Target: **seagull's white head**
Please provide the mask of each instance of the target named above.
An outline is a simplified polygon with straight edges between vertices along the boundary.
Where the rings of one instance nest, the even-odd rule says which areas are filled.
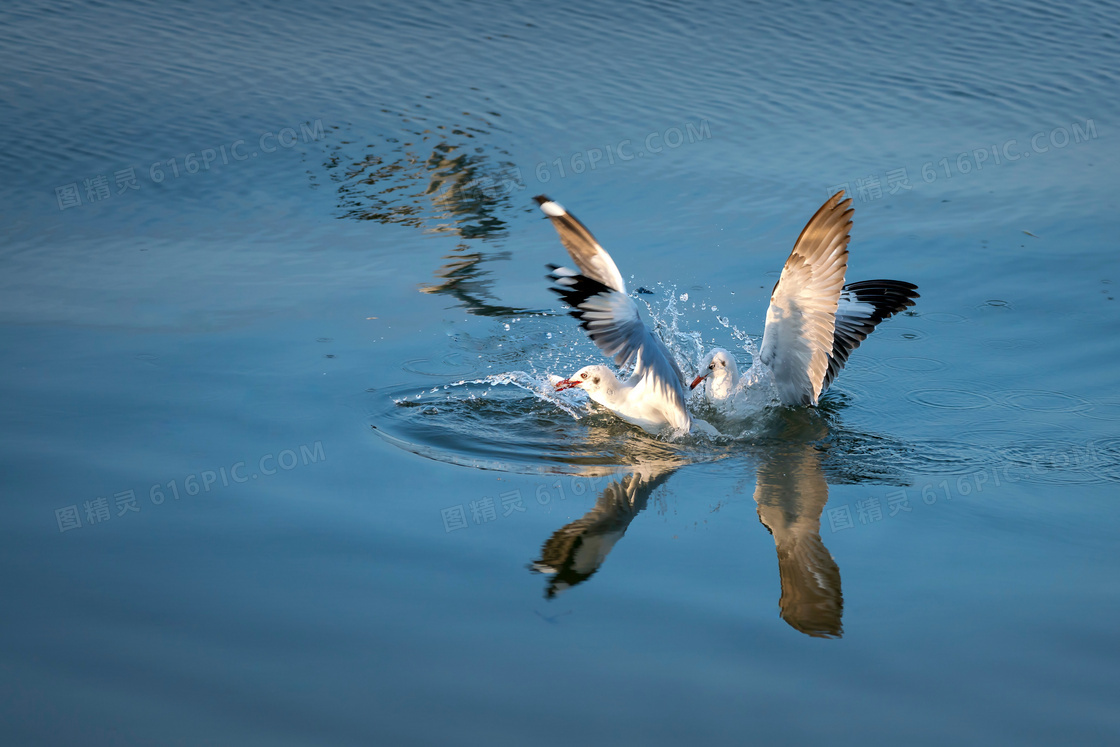
[[[733,356],[726,350],[722,348],[713,348],[705,357],[701,363],[699,375],[695,378],[690,387],[694,389],[702,382],[707,381],[707,390],[709,395],[720,398],[729,396],[734,387],[738,384],[739,376],[737,364]]]
[[[591,396],[609,389],[613,389],[617,382],[617,378],[610,369],[603,365],[589,365],[579,370],[568,379],[558,381],[555,385],[556,390],[559,391],[574,387],[580,387]]]

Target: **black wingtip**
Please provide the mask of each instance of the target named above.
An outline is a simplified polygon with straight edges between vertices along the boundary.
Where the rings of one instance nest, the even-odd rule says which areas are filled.
[[[860,302],[869,303],[875,307],[876,312],[869,320],[873,326],[906,308],[915,306],[916,299],[920,298],[915,284],[904,281],[877,279],[878,280],[861,281],[845,285],[844,290]]]
[[[537,203],[538,205],[542,205],[547,202],[553,201],[547,196],[542,194],[543,195],[538,195],[533,198]]]

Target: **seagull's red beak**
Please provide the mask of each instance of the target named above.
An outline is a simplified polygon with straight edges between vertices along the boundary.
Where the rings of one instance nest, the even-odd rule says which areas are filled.
[[[570,380],[567,379],[556,382],[555,386],[555,390],[558,391],[566,390],[567,389],[578,386],[581,382],[577,380]]]
[[[689,389],[694,389],[705,379],[708,374],[702,374],[704,375],[697,376],[691,384]]]

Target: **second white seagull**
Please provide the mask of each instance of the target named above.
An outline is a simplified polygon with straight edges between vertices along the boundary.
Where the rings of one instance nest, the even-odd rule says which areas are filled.
[[[845,365],[852,351],[858,348],[879,323],[913,304],[919,296],[916,285],[903,281],[880,279],[845,284],[853,202],[840,191],[827,200],[802,230],[772,292],[758,358],[769,370],[782,405],[816,405]],[[704,393],[710,401],[729,398],[738,387],[739,376],[736,361],[728,351],[716,347],[708,353],[691,388],[704,383]]]

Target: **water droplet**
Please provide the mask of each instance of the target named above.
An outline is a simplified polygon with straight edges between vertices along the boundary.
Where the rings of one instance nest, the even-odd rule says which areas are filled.
[[[688,293],[684,293],[680,295],[679,300],[683,302],[687,302],[688,298]]]

